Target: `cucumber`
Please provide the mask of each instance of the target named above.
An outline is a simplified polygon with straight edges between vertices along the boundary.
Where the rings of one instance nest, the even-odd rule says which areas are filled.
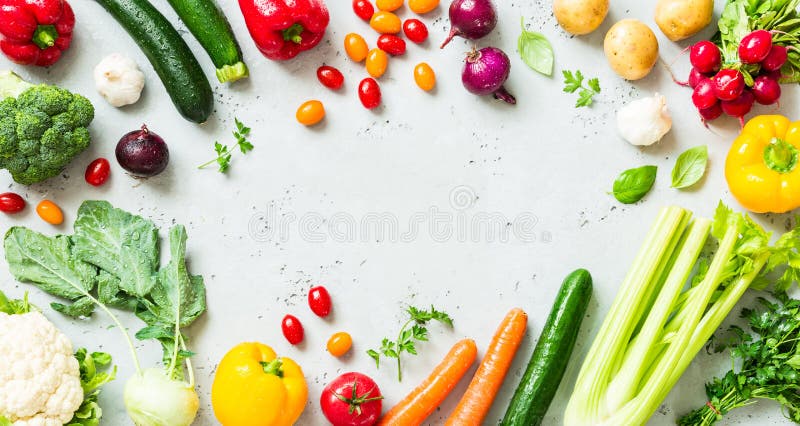
[[[233,82],[248,75],[248,70],[243,60],[241,50],[230,25],[223,12],[217,5],[214,0],[167,0],[190,31],[206,51],[216,68],[216,75],[220,83]]]
[[[515,392],[501,424],[503,426],[533,426],[540,425],[559,386],[571,354],[592,293],[592,281],[590,273],[584,269],[578,269],[565,278],[522,379]]]
[[[161,80],[178,111],[187,120],[199,123],[205,122],[213,111],[213,91],[201,67],[186,43],[175,29],[160,12],[151,5],[149,0],[95,0],[110,13],[131,36],[146,55]]]

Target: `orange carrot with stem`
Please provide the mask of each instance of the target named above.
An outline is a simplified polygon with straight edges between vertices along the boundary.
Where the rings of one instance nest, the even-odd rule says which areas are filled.
[[[524,336],[527,324],[527,314],[518,307],[510,311],[503,320],[495,334],[485,355],[468,388],[457,406],[446,422],[444,426],[480,426],[489,411]]]
[[[380,421],[378,426],[418,426],[440,405],[475,361],[477,350],[475,342],[470,339],[463,339],[455,344],[445,358],[434,370],[429,377],[389,411]]]

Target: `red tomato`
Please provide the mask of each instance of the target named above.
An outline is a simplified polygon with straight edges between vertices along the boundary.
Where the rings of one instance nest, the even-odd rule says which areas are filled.
[[[363,106],[368,109],[373,109],[381,104],[381,90],[376,80],[372,78],[365,78],[359,83],[358,92],[359,98]]]
[[[321,84],[330,89],[335,90],[340,89],[344,82],[344,77],[342,73],[334,67],[325,65],[318,68],[317,73],[317,77]]]
[[[19,195],[11,192],[7,192],[0,194],[0,212],[9,214],[13,214],[17,213],[21,211],[25,208],[26,204],[25,200]]]
[[[396,56],[404,54],[406,50],[406,44],[404,40],[395,35],[387,34],[382,34],[377,41],[377,46],[382,50],[394,56]]]
[[[357,16],[363,20],[369,21],[373,15],[375,11],[374,6],[367,0],[353,0],[352,5],[354,11]]]
[[[337,377],[323,389],[320,399],[321,408],[326,418],[335,426],[371,426],[377,423],[381,413],[383,397],[377,384],[369,377],[360,373],[350,372]]]
[[[90,163],[85,172],[85,179],[88,184],[95,186],[100,186],[106,182],[110,174],[110,162],[104,158],[98,158]]]
[[[331,298],[327,290],[322,286],[317,286],[310,289],[308,296],[308,302],[311,309],[318,317],[326,317],[330,313],[332,305]]]
[[[428,35],[428,30],[424,23],[417,19],[409,19],[404,22],[403,27],[403,31],[407,38],[413,42],[418,44],[423,42],[427,39]]]
[[[290,344],[295,345],[299,344],[303,340],[304,336],[304,331],[303,327],[298,318],[292,315],[286,315],[283,319],[281,326],[282,330],[284,336]]]

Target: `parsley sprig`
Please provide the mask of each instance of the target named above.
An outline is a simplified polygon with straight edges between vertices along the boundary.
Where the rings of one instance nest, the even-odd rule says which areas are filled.
[[[217,157],[199,166],[199,170],[205,168],[215,163],[218,165],[218,171],[221,173],[226,173],[230,167],[232,155],[238,147],[241,154],[246,154],[254,148],[253,144],[247,139],[252,128],[246,126],[235,117],[236,130],[232,133],[237,142],[233,146],[223,145],[219,141],[215,141],[214,148]]]
[[[383,338],[380,349],[376,350],[368,349],[367,354],[376,361],[376,367],[380,368],[380,360],[381,356],[388,358],[396,358],[398,373],[398,381],[402,381],[401,356],[403,352],[413,355],[417,355],[416,342],[428,341],[428,334],[427,325],[431,320],[453,327],[453,321],[447,313],[438,310],[431,305],[430,310],[420,309],[410,305],[406,311],[410,318],[405,322],[401,328],[396,341],[392,341],[387,338]]]
[[[753,335],[736,326],[730,328],[731,337],[726,340],[717,336],[708,344],[718,352],[729,347],[733,364],[738,367],[727,372],[723,377],[706,384],[706,392],[709,399],[706,404],[681,418],[678,425],[712,425],[733,409],[751,404],[757,399],[771,399],[781,404],[784,416],[800,424],[800,355],[798,342],[800,338],[800,300],[791,299],[783,293],[776,294],[777,304],[759,297],[762,309],[742,309],[742,317],[747,319]]]
[[[583,83],[585,78],[580,70],[573,72],[565,69],[562,73],[564,77],[564,87],[563,91],[567,93],[573,93],[579,90],[579,97],[576,102],[575,108],[591,106],[593,102],[593,97],[601,92],[601,90],[598,78],[592,78],[588,80],[585,87]]]

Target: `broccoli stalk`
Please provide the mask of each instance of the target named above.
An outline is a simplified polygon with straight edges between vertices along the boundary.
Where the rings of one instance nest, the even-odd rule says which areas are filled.
[[[0,145],[0,167],[8,170],[16,182],[27,185],[37,183],[59,174],[69,162],[89,145],[90,141],[88,126],[94,117],[94,109],[89,100],[84,97],[61,88],[45,84],[35,85],[27,82],[11,71],[0,71]]]

